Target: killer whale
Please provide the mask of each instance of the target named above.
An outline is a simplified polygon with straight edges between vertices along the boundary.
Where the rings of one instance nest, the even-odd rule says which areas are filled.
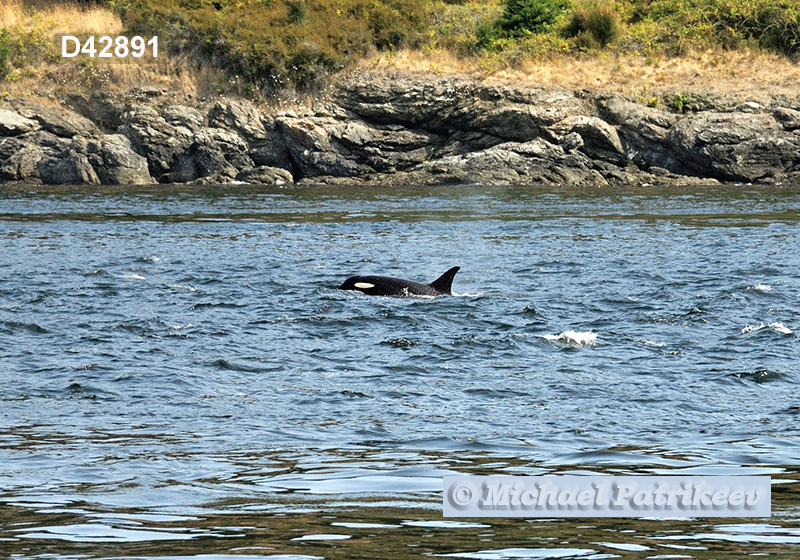
[[[357,291],[369,295],[402,297],[452,295],[451,288],[453,278],[460,268],[457,266],[450,269],[437,279],[429,284],[411,281],[398,278],[382,276],[356,276],[348,278],[338,289],[342,290]]]

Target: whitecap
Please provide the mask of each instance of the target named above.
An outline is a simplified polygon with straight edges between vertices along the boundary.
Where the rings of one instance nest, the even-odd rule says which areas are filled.
[[[771,328],[777,332],[788,335],[793,334],[792,330],[786,327],[780,322],[773,323],[769,323],[767,326]]]
[[[758,284],[752,288],[753,290],[763,292],[770,292],[772,291],[772,287],[768,285],[762,284]]]
[[[124,277],[132,279],[142,280],[146,280],[146,277],[142,276],[138,274],[132,273],[134,274],[126,275]]]
[[[197,290],[197,289],[193,287],[188,285],[176,284],[170,284],[166,286],[169,288],[181,290],[186,290],[192,292],[198,291]]]
[[[789,335],[793,334],[793,331],[787,327],[781,322],[777,322],[765,324],[762,321],[758,326],[748,325],[742,329],[741,334],[746,334],[764,329],[765,328],[770,328],[775,331],[782,334]]]
[[[584,347],[596,345],[597,334],[592,332],[586,332],[566,331],[556,335],[551,334],[545,335],[539,335],[540,337],[550,341],[560,342],[568,345]]]

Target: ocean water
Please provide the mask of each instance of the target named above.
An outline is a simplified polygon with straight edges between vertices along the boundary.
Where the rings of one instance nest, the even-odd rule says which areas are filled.
[[[441,476],[459,473],[538,474],[623,468],[620,472],[779,473],[800,462],[800,226],[798,190],[733,186],[715,190],[552,190],[482,186],[389,190],[322,188],[271,190],[229,186],[168,191],[144,190],[0,192],[0,507],[8,507],[0,545],[24,557],[21,546],[50,538],[62,542],[130,542],[125,525],[99,525],[96,517],[124,511],[139,521],[185,524],[198,513],[287,512],[345,503],[356,507],[441,508]],[[458,265],[452,297],[410,299],[373,297],[336,289],[348,275],[382,274],[429,282]],[[13,517],[42,510],[47,524],[35,517],[14,530]],[[175,535],[161,529],[138,535],[144,543]],[[70,520],[52,521],[57,512],[71,512]]]

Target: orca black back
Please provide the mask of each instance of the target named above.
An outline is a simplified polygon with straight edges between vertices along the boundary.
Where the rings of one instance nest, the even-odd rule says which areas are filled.
[[[392,277],[380,276],[356,276],[348,278],[338,289],[356,291],[369,295],[401,297],[452,295],[451,288],[454,276],[461,268],[456,266],[450,269],[437,279],[429,284],[421,283]]]

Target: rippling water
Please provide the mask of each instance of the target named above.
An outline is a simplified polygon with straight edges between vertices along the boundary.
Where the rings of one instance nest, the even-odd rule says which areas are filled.
[[[203,189],[163,192],[0,193],[0,499],[60,503],[78,499],[113,507],[195,506],[267,496],[372,496],[398,504],[440,503],[441,477],[478,458],[505,457],[496,472],[537,473],[561,465],[616,465],[689,468],[699,472],[745,472],[744,465],[799,463],[800,375],[800,240],[798,191],[730,187],[719,191],[566,191],[456,187],[403,191]],[[457,264],[453,298],[403,299],[372,297],[336,290],[346,276],[384,274],[428,282]]]

